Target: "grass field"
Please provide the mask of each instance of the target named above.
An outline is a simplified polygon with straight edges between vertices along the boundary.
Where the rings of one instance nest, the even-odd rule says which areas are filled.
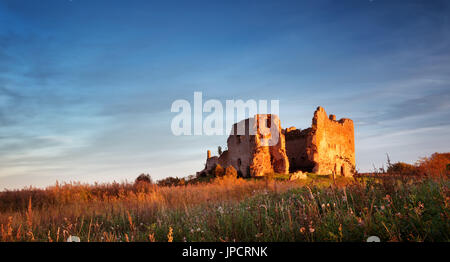
[[[82,241],[365,241],[368,236],[377,235],[384,241],[450,241],[449,208],[449,181],[445,179],[362,179],[358,181],[351,179],[310,178],[301,181],[269,180],[248,180],[225,177],[207,183],[173,187],[163,187],[146,184],[137,185],[122,183],[89,185],[75,184],[56,185],[45,189],[25,189],[17,191],[0,192],[0,207],[1,241],[65,241],[69,235],[79,236]]]

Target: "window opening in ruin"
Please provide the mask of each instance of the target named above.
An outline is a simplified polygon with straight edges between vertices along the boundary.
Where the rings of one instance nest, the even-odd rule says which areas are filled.
[[[241,164],[241,159],[239,157],[238,162],[238,166],[240,167],[242,163]]]
[[[344,166],[341,166],[341,175],[344,175]]]

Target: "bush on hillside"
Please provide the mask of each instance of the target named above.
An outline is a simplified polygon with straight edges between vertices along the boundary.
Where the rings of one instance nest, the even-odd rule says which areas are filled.
[[[150,175],[148,174],[143,174],[143,173],[139,175],[135,180],[135,184],[144,183],[149,184],[153,184],[153,181]]]

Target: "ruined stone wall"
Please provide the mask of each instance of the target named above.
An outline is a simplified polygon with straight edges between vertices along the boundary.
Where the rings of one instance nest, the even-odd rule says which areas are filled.
[[[233,125],[233,129],[227,141],[228,150],[219,158],[219,164],[226,166],[232,165],[242,176],[247,177],[263,176],[264,174],[276,172],[285,174],[289,172],[289,162],[286,155],[284,134],[281,131],[280,121],[278,116],[268,114],[266,115],[257,115],[253,118],[247,119]],[[269,139],[271,138],[271,133],[265,128],[270,129],[270,126],[264,125],[259,125],[259,121],[267,121],[276,126],[272,127],[277,131],[279,136],[278,141],[275,145],[268,146]],[[245,133],[242,135],[238,135],[238,125],[245,125]],[[256,130],[256,135],[250,132],[250,130]]]
[[[314,114],[312,126],[313,134],[312,146],[313,152],[313,159],[316,164],[313,170],[313,172],[320,174],[334,174],[338,175],[351,176],[355,165],[354,125],[352,120],[343,118],[337,121],[335,116],[331,114],[329,118],[322,107],[318,107]]]
[[[257,129],[257,136],[255,136],[255,151],[253,154],[252,164],[250,166],[250,170],[251,176],[262,176],[268,173],[278,173],[285,174],[289,173],[289,161],[286,153],[285,138],[284,133],[282,132],[280,119],[275,115],[266,114],[262,115],[257,115],[255,124]],[[262,123],[271,123],[269,124],[260,124],[261,121],[265,121]],[[275,135],[279,138],[274,137]]]
[[[297,129],[293,127],[285,129],[286,147],[286,152],[289,160],[290,166],[290,172],[294,172],[300,170],[304,172],[312,172],[315,165],[313,157],[313,150],[311,149],[312,145],[313,136],[312,127],[304,130]]]
[[[214,169],[218,163],[218,159],[220,159],[216,156],[211,157],[207,158],[205,169],[208,171],[210,171]]]
[[[255,150],[255,138],[249,134],[250,119],[247,119],[235,124],[234,124],[230,135],[227,141],[227,145],[228,149],[226,153],[227,153],[227,158],[225,162],[225,158],[222,162],[225,168],[230,165],[234,167],[238,173],[245,177],[249,177],[250,175],[249,169],[251,164],[252,157]],[[245,134],[241,135],[237,135],[238,125],[245,125]]]
[[[353,120],[343,118],[337,121],[334,115],[328,117],[323,107],[318,107],[314,114],[311,127],[304,130],[297,129],[293,127],[282,130],[278,116],[269,114],[259,115],[242,121],[233,125],[232,131],[227,141],[228,150],[224,151],[220,157],[212,157],[209,151],[205,170],[198,173],[209,172],[218,164],[225,168],[231,165],[236,169],[241,176],[248,177],[262,176],[273,172],[285,174],[300,170],[304,172],[313,172],[319,174],[331,174],[351,176],[355,167],[354,134]],[[279,138],[276,144],[268,144],[273,134],[267,131],[273,125],[273,130],[277,130]],[[261,120],[271,125],[264,124],[258,125]],[[243,132],[238,135],[238,128]],[[256,129],[256,133],[249,132]]]

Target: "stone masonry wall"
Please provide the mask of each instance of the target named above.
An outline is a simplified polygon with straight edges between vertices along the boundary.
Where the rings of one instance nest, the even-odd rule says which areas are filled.
[[[258,129],[257,134],[255,137],[254,145],[255,145],[252,162],[250,166],[250,176],[262,176],[268,173],[278,173],[285,174],[289,173],[289,161],[286,154],[284,133],[282,132],[280,119],[275,115],[265,114],[263,115],[257,115],[255,124]],[[259,124],[261,120],[271,124]],[[277,139],[277,143],[269,146],[270,142],[275,142]],[[276,131],[273,133],[269,132],[271,128]],[[274,137],[277,134],[278,139]],[[273,138],[273,141],[269,140]]]
[[[313,145],[313,159],[316,164],[313,170],[313,172],[320,174],[334,174],[338,175],[351,176],[355,165],[354,125],[352,120],[344,118],[337,121],[335,116],[331,115],[328,117],[325,111],[322,107],[318,107],[314,114],[312,128],[314,135],[312,143]]]
[[[298,170],[305,172],[312,172],[315,165],[313,157],[312,143],[313,139],[312,127],[304,130],[297,129],[293,127],[285,129],[286,146],[286,150],[290,165],[290,172],[294,172]]]
[[[355,161],[354,128],[352,120],[344,118],[337,121],[333,114],[328,117],[323,107],[318,107],[312,120],[312,127],[302,130],[293,127],[282,130],[278,116],[269,114],[259,115],[242,121],[233,125],[232,131],[227,141],[228,150],[224,151],[219,157],[214,157],[208,152],[207,162],[204,170],[198,173],[211,173],[217,164],[225,168],[231,165],[237,170],[239,175],[246,177],[256,177],[275,172],[283,174],[300,170],[304,172],[313,172],[319,174],[332,174],[350,176],[354,173]],[[279,138],[277,143],[269,146],[267,143],[271,137],[271,133],[267,132],[271,125],[278,132]],[[241,135],[237,134],[238,125],[245,128],[245,133]],[[271,124],[257,125],[261,120]],[[256,135],[249,132],[252,128],[256,131]]]
[[[226,161],[225,166],[232,165],[236,169],[238,173],[245,177],[249,177],[250,175],[249,169],[255,149],[255,139],[249,133],[249,129],[250,119],[247,119],[235,124],[234,124],[230,135],[227,140],[227,144],[228,150],[225,151],[227,157]],[[245,135],[237,135],[237,126],[245,124]],[[225,162],[224,160],[219,162]]]
[[[223,163],[226,165],[232,165],[242,176],[247,177],[263,176],[264,174],[276,172],[286,174],[289,170],[289,162],[286,155],[284,135],[282,135],[280,121],[278,116],[265,114],[266,115],[256,115],[255,118],[247,119],[233,125],[232,132],[227,141],[228,149],[226,153],[227,161],[221,161],[219,157],[219,163]],[[274,125],[279,135],[278,143],[272,146],[263,146],[263,142],[268,142],[271,134],[264,129],[266,125],[258,125],[259,121],[268,121]],[[237,135],[237,129],[239,124],[241,125],[245,123],[245,135]],[[256,131],[256,135],[249,134],[252,127]],[[267,135],[262,135],[267,133]]]

